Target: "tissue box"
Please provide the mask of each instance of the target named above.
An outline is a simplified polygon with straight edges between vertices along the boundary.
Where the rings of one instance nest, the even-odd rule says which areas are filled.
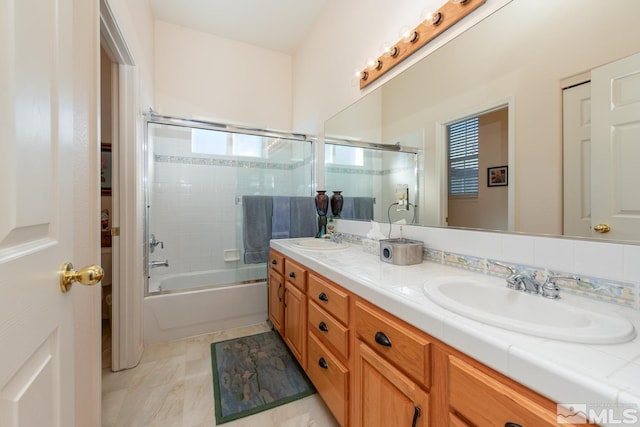
[[[371,239],[362,239],[362,247],[364,252],[373,254],[378,256],[380,253],[380,246],[379,241]]]
[[[410,265],[422,263],[423,259],[423,249],[424,245],[422,241],[413,240],[402,238],[398,238],[394,239],[386,239],[380,241],[380,257],[381,261],[397,265]]]

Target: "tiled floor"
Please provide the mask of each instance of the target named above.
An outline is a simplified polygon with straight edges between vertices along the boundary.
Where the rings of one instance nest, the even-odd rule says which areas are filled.
[[[102,388],[102,427],[133,427],[142,426],[165,427],[194,427],[215,426],[213,391],[210,352],[210,344],[214,342],[268,331],[266,323],[252,326],[169,342],[150,345],[145,348],[141,362],[136,368],[114,373],[110,371],[108,362],[103,363]],[[252,416],[224,424],[229,427],[338,427],[336,422],[318,395],[314,395]],[[102,352],[110,358],[110,350]]]

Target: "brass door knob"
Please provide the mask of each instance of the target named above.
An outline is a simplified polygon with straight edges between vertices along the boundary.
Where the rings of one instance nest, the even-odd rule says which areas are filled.
[[[62,292],[65,293],[69,291],[75,281],[87,286],[94,285],[101,281],[104,275],[104,271],[101,266],[95,265],[83,267],[80,271],[76,271],[71,263],[67,261],[62,267],[60,273],[60,287]]]
[[[611,229],[611,227],[609,225],[605,224],[599,224],[595,226],[594,225],[594,230],[599,233],[606,233],[610,231]]]

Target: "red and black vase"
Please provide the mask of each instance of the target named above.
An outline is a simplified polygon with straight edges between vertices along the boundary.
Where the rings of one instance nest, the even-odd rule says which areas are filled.
[[[321,237],[328,232],[326,230],[327,218],[327,214],[329,206],[329,199],[324,190],[318,190],[317,193],[318,193],[315,197],[315,205],[318,216],[318,232],[316,235],[317,238]]]
[[[340,215],[343,207],[344,199],[343,201],[342,191],[333,191],[333,194],[330,200],[331,210],[334,218],[340,218]]]

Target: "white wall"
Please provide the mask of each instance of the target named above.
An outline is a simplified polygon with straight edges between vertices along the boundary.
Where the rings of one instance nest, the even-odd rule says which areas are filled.
[[[292,86],[292,61],[289,55],[245,44],[161,21],[155,21],[155,110],[161,114],[189,118],[207,119],[219,122],[241,124],[286,131],[291,130]]]
[[[347,2],[339,0],[328,0],[325,10],[316,22],[313,29],[294,56],[293,111],[293,128],[297,131],[322,135],[324,122],[332,116],[439,47],[471,25],[511,0],[489,0],[480,8],[365,89],[360,91],[355,73],[364,68],[368,58],[378,57],[382,52],[382,44],[395,43],[400,39],[400,30],[405,26],[414,27],[420,22],[420,16],[425,9],[435,10],[443,4],[443,0],[399,0],[392,2],[380,0],[352,0]]]
[[[154,20],[149,1],[145,0],[108,0],[119,27],[133,56],[136,69],[138,92],[139,106],[141,112],[152,106],[154,99],[154,48],[154,34],[153,30]]]

